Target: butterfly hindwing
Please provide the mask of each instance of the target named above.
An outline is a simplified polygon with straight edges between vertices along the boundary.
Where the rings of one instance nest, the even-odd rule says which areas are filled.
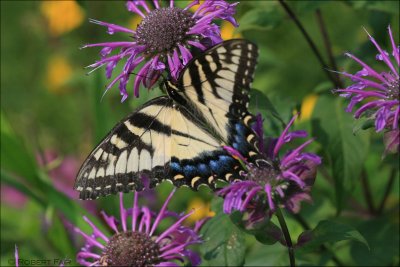
[[[147,103],[115,126],[106,137],[93,151],[86,160],[78,174],[75,187],[80,193],[80,199],[91,199],[117,192],[139,191],[144,188],[143,175],[146,175],[150,182],[149,187],[153,187],[163,180],[168,180],[177,186],[187,185],[195,189],[201,184],[206,184],[213,187],[217,178],[230,180],[238,178],[239,165],[238,161],[234,159],[221,147],[219,142],[204,129],[197,125],[196,120],[185,108],[177,106],[169,97],[159,97]]]
[[[165,162],[170,159],[159,158],[159,155],[166,155],[163,146],[158,146],[158,153],[155,151],[153,142],[161,143],[170,137],[170,129],[159,123],[155,118],[163,119],[162,111],[170,105],[171,100],[165,97],[161,98],[157,98],[149,102],[116,125],[104,139],[93,151],[84,162],[79,172],[75,183],[75,187],[80,193],[80,198],[84,199],[88,198],[92,199],[121,191],[126,192],[132,190],[136,190],[140,191],[144,186],[138,172],[146,173],[151,171],[162,172],[168,171],[165,167]],[[159,135],[159,139],[152,138],[152,131],[156,131]]]

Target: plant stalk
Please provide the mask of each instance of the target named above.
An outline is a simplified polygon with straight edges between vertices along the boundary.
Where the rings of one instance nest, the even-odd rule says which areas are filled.
[[[290,262],[290,266],[293,267],[295,266],[295,261],[294,250],[291,238],[284,218],[280,208],[277,208],[276,213],[276,215],[280,224],[286,243],[286,245],[288,249],[289,258]]]
[[[316,9],[316,15],[319,27],[323,38],[324,44],[329,60],[330,66],[333,70],[337,70],[337,65],[332,51],[332,47],[325,23],[320,9]],[[333,73],[330,75],[333,75],[336,81],[336,86],[340,87],[338,88],[343,88],[343,85],[338,73]]]
[[[379,214],[383,213],[387,199],[393,186],[396,176],[397,171],[394,167],[391,171],[385,190],[384,195],[377,210],[378,215]]]
[[[334,75],[328,70],[329,68],[322,58],[321,54],[309,35],[295,14],[287,4],[284,0],[278,0],[281,5],[289,16],[295,23],[301,32],[315,55],[320,63],[324,71],[327,76],[331,81],[335,87],[339,87],[335,78],[331,75]]]
[[[373,197],[370,189],[370,185],[368,179],[367,170],[366,172],[365,168],[362,168],[361,173],[361,180],[364,197],[366,201],[368,208],[369,212],[371,215],[375,215],[376,214],[376,210],[374,204]]]

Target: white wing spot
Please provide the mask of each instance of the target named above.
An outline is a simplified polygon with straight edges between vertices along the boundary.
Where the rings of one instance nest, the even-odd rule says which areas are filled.
[[[106,174],[107,176],[112,175],[114,175],[114,171],[115,169],[114,164],[116,157],[117,156],[111,155],[110,161],[108,166],[106,170]]]
[[[99,168],[98,172],[97,170],[97,175],[95,176],[100,177],[104,177],[105,175],[105,169],[103,168]]]
[[[98,160],[99,160],[99,159],[104,151],[102,150],[104,149],[99,148],[94,155],[95,159]]]
[[[185,177],[181,174],[178,174],[174,176],[173,179],[176,180],[182,179]]]
[[[231,52],[232,54],[240,57],[242,53],[242,49],[240,48],[238,49],[233,49]]]
[[[127,164],[127,172],[137,172],[138,170],[138,152],[137,148],[133,148],[130,153]]]
[[[249,115],[245,117],[243,121],[244,121],[245,125],[249,125],[248,124],[251,119],[253,117]]]
[[[225,178],[228,182],[229,181],[232,175],[231,173],[227,173],[225,176]]]
[[[151,157],[149,151],[143,149],[140,154],[140,164],[139,169],[142,170],[151,170]]]
[[[111,143],[117,147],[117,148],[122,149],[128,146],[129,145],[125,142],[115,134],[111,137],[110,141]]]
[[[127,161],[127,150],[123,151],[119,157],[119,158],[116,165],[116,173],[126,173]]]
[[[227,52],[226,48],[221,46],[222,47],[220,47],[216,49],[217,53],[222,54]]]
[[[238,64],[239,64],[239,60],[240,58],[236,56],[232,56],[231,59],[233,63]]]
[[[193,178],[192,178],[191,182],[191,186],[194,188],[195,187],[195,183],[199,180],[200,180],[201,177],[197,176]]]

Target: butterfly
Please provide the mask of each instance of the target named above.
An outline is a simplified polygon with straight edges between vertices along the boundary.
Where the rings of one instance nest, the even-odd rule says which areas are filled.
[[[203,183],[214,189],[217,180],[231,181],[243,178],[240,174],[243,170],[238,159],[232,156],[223,146],[233,147],[249,160],[257,158],[257,134],[250,128],[255,116],[248,112],[249,92],[253,78],[258,55],[257,45],[245,40],[235,39],[220,43],[195,57],[185,66],[176,82],[164,80],[160,87],[167,94],[150,100],[116,125],[90,154],[84,162],[77,176],[74,188],[79,191],[81,199],[94,199],[119,192],[140,191],[145,187],[141,176],[146,175],[152,188],[164,180],[169,180],[177,187],[188,186],[195,190]]]

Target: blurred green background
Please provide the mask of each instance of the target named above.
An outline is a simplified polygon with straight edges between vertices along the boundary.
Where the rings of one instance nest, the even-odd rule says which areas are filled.
[[[1,266],[8,265],[8,260],[13,259],[14,245],[18,244],[21,258],[29,259],[74,258],[82,241],[66,227],[66,221],[87,229],[80,216],[88,212],[99,223],[98,211],[102,209],[117,215],[117,198],[113,196],[93,202],[83,204],[72,189],[76,172],[86,156],[116,122],[157,93],[142,89],[140,99],[129,98],[121,104],[117,85],[102,98],[107,82],[102,68],[87,76],[84,67],[99,59],[97,48],[79,49],[83,44],[108,41],[129,40],[125,34],[108,35],[105,28],[88,22],[91,18],[133,28],[139,20],[125,9],[125,1],[1,1],[1,169],[2,173],[1,204]],[[316,133],[312,123],[314,118],[322,118],[335,126],[334,114],[321,115],[318,109],[330,109],[323,101],[335,101],[341,105],[337,111],[351,122],[351,116],[342,112],[346,103],[329,92],[336,87],[328,80],[322,67],[298,29],[277,1],[245,1],[238,5],[237,19],[241,25],[235,32],[226,24],[222,25],[224,38],[241,37],[252,40],[260,47],[260,55],[254,87],[268,96],[284,120],[288,121],[295,110],[302,111],[301,121],[295,126]],[[355,227],[369,241],[370,251],[356,243],[340,242],[332,247],[342,262],[354,265],[397,265],[399,261],[398,176],[395,180],[383,211],[372,213],[364,197],[359,172],[350,180],[341,181],[344,190],[339,192],[329,179],[319,175],[313,191],[313,205],[303,204],[302,214],[312,228],[322,219],[334,218]],[[390,48],[387,26],[391,25],[397,45],[399,41],[399,1],[289,1],[289,5],[298,17],[320,51],[325,61],[329,62],[320,27],[319,14],[327,30],[337,68],[353,73],[360,68],[342,54],[349,51],[381,71],[383,65],[375,61],[376,50],[369,41],[363,27],[385,48]],[[367,147],[359,153],[363,154],[362,161],[354,165],[364,169],[368,175],[374,207],[378,207],[383,196],[389,175],[399,175],[390,168],[399,159],[394,157],[381,160],[382,150],[380,135],[367,130],[356,137],[366,141]],[[268,265],[287,265],[286,250],[278,244],[268,247],[259,244],[247,235],[246,252],[248,266],[265,263],[266,251],[271,255]],[[199,195],[181,188],[170,206],[177,211],[184,211],[194,207],[204,207],[193,221],[208,214],[208,204],[212,197],[208,190],[202,190]],[[330,255],[318,254],[300,255],[300,262],[311,265],[331,264]],[[312,150],[324,156],[324,169],[329,175],[332,159],[318,135],[317,141]],[[304,229],[289,215],[289,226],[295,238]],[[266,133],[273,135],[279,132],[278,124],[266,121]],[[253,111],[264,111],[262,99],[252,99]],[[156,190],[162,202],[170,187],[166,185]],[[352,136],[352,125],[344,129]],[[185,6],[187,2],[179,0],[178,5]],[[152,203],[158,208],[160,203]]]

